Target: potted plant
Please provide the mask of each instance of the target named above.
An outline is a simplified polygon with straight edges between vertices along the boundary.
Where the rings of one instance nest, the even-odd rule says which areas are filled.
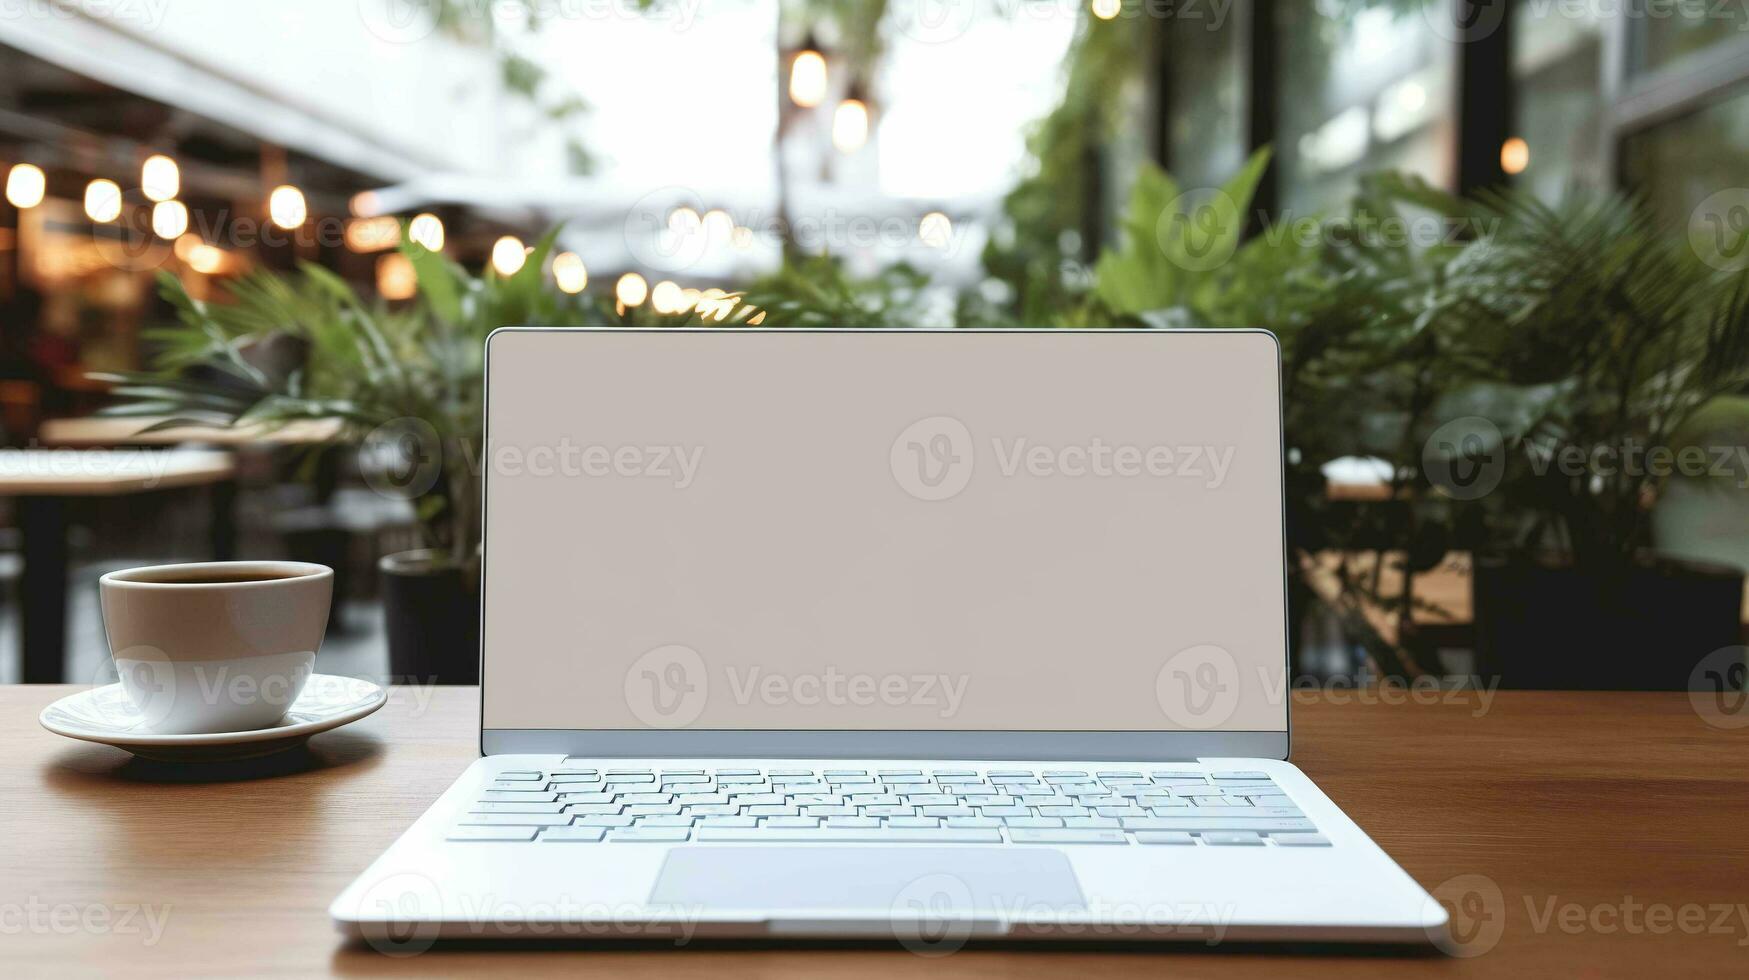
[[[340,420],[342,441],[357,447],[365,479],[375,490],[412,501],[423,545],[415,550],[386,556],[381,563],[391,674],[450,683],[474,683],[478,677],[480,514],[484,340],[491,330],[504,325],[573,325],[615,322],[614,315],[545,285],[543,267],[555,236],[549,233],[514,275],[474,274],[410,241],[401,247],[418,276],[418,301],[401,308],[363,301],[347,282],[325,268],[305,262],[292,274],[257,272],[229,285],[230,302],[209,302],[192,298],[177,278],[160,274],[161,293],[177,312],[177,322],[149,334],[158,351],[150,371],[110,377],[120,401],[111,414],[166,418],[160,425],[275,425],[302,419]]]
[[[1497,484],[1469,502],[1481,510],[1490,548],[1477,558],[1473,586],[1477,654],[1480,668],[1515,687],[1684,689],[1701,657],[1741,641],[1742,570],[1660,555],[1649,548],[1652,506],[1679,468],[1696,462],[1694,454],[1679,458],[1680,434],[1703,410],[1749,385],[1749,275],[1720,273],[1702,264],[1679,236],[1663,234],[1640,205],[1623,197],[1578,195],[1556,208],[1523,196],[1490,196],[1479,206],[1497,220],[1497,230],[1474,243],[1455,266],[1446,328],[1471,336],[1492,368],[1494,411],[1484,412],[1486,433],[1429,452]]]

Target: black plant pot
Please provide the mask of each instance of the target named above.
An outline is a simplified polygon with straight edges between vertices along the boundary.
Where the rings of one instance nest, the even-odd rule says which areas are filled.
[[[396,683],[478,684],[479,680],[479,597],[464,569],[442,552],[423,550],[387,555],[379,561],[391,675]]]
[[[1651,556],[1600,568],[1578,566],[1565,559],[1478,556],[1472,582],[1477,672],[1507,688],[1621,690],[1688,690],[1697,666],[1708,654],[1742,642],[1743,571],[1729,567]]]

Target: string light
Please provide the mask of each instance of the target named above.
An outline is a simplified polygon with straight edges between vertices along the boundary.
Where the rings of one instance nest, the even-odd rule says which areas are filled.
[[[35,207],[43,201],[45,195],[46,181],[43,171],[37,166],[26,163],[20,163],[11,168],[6,185],[6,199],[15,207],[21,210]]]
[[[382,213],[380,195],[374,191],[364,191],[353,195],[349,202],[349,209],[354,216],[361,217],[376,217]]]
[[[734,229],[734,223],[730,216],[724,211],[720,209],[713,209],[706,212],[702,219],[702,227],[709,241],[713,243],[722,243],[728,241]]]
[[[180,193],[180,171],[175,161],[165,155],[152,155],[143,162],[141,173],[141,191],[148,200],[161,203],[174,199]]]
[[[678,236],[688,236],[702,228],[702,220],[697,211],[688,206],[680,206],[670,212],[667,223],[669,231]]]
[[[94,222],[103,223],[112,221],[120,216],[122,209],[122,196],[120,187],[113,181],[105,179],[95,179],[88,184],[84,196],[84,207],[86,215]]]
[[[657,313],[669,314],[681,312],[683,292],[677,284],[671,281],[663,280],[655,285],[650,293],[650,300],[653,308]]]
[[[514,236],[503,236],[495,242],[491,255],[491,264],[500,276],[507,277],[513,276],[525,265],[528,251],[523,242]]]
[[[376,270],[377,290],[384,299],[395,301],[411,299],[417,293],[417,274],[410,257],[397,252],[384,255],[378,259]]]
[[[272,191],[269,198],[269,216],[273,223],[282,229],[291,230],[301,227],[305,222],[308,216],[307,202],[302,192],[296,187],[289,185],[282,185]]]
[[[1502,144],[1500,155],[1501,168],[1506,174],[1513,175],[1521,173],[1526,169],[1530,161],[1530,152],[1527,142],[1521,137],[1511,137]]]
[[[586,266],[580,256],[571,252],[563,252],[554,258],[552,270],[556,283],[561,290],[569,294],[582,293],[588,281]]]
[[[220,271],[225,263],[225,255],[223,251],[214,246],[204,243],[199,243],[192,249],[187,261],[190,267],[195,271],[205,275],[211,275]]]
[[[833,144],[841,153],[850,154],[857,152],[866,144],[869,131],[869,114],[866,104],[860,99],[853,96],[847,98],[838,105],[834,115],[832,134]]]
[[[186,207],[178,200],[161,201],[154,206],[152,214],[152,226],[155,233],[163,239],[172,240],[181,236],[188,229],[188,213]]]
[[[646,280],[640,275],[634,272],[628,272],[621,277],[616,284],[615,290],[616,298],[623,307],[635,307],[641,305],[648,296],[649,290]]]
[[[797,53],[792,63],[788,90],[791,101],[799,107],[809,109],[816,107],[824,100],[828,87],[828,70],[826,61],[811,33],[804,40],[802,50]]]
[[[347,223],[345,230],[345,242],[348,248],[357,253],[370,253],[394,247],[400,243],[400,224],[391,216],[376,217],[355,219]]]
[[[1122,0],[1091,0],[1091,11],[1098,19],[1108,21],[1113,19],[1121,12]]]
[[[927,246],[938,249],[946,249],[951,241],[952,233],[951,219],[941,211],[926,213],[919,221],[919,239]]]
[[[433,252],[442,251],[445,243],[445,232],[444,225],[438,217],[429,213],[421,213],[410,222],[408,230],[408,240],[419,244]]]

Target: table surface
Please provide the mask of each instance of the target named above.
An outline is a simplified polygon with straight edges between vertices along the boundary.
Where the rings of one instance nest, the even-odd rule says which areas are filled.
[[[1340,946],[973,946],[944,958],[922,958],[894,947],[742,945],[446,948],[399,960],[341,940],[326,917],[327,904],[476,757],[477,690],[470,688],[396,688],[387,707],[354,726],[317,736],[306,750],[252,763],[193,770],[137,761],[117,749],[61,739],[37,727],[40,708],[76,687],[0,687],[0,740],[10,755],[0,774],[6,816],[0,838],[0,957],[15,975],[527,975],[625,977],[1081,977],[1442,975],[1565,976],[1744,975],[1749,964],[1749,728],[1726,729],[1707,723],[1685,694],[1502,692],[1493,697],[1403,692],[1389,699],[1339,691],[1295,696],[1294,760],[1420,882],[1442,898],[1484,894],[1480,917],[1503,924],[1497,941],[1474,958]]]
[[[156,451],[133,449],[0,449],[0,496],[99,496],[120,495],[221,482],[235,476],[235,464],[229,453],[211,450],[179,449]]]
[[[93,416],[44,420],[39,429],[37,438],[47,446],[150,446],[198,443],[220,446],[316,444],[331,442],[338,438],[344,424],[338,419],[297,420],[277,427],[250,425],[230,427],[175,427],[145,431],[163,419],[152,417],[122,417]]]

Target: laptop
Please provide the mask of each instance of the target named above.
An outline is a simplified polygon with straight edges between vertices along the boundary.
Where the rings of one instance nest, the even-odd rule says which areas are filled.
[[[452,938],[896,940],[922,953],[980,940],[1441,941],[1447,913],[1288,759],[1290,736],[1279,345],[1267,331],[539,329],[500,329],[487,340],[480,758],[331,905],[340,928],[393,952]]]

